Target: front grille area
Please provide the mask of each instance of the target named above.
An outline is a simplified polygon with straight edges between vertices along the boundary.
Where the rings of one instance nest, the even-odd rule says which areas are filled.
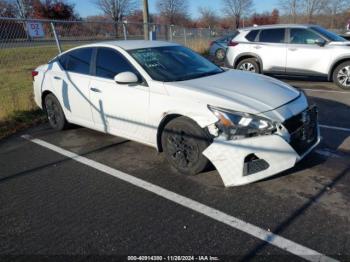
[[[293,148],[299,155],[303,155],[310,147],[316,143],[318,138],[317,121],[317,106],[311,106],[306,110],[299,114],[285,121],[283,124],[287,129],[291,135],[290,139],[290,143]]]
[[[265,170],[269,168],[269,164],[264,160],[262,159],[259,159],[255,160],[248,162],[244,164],[243,176],[246,176],[255,174]]]
[[[255,154],[251,154],[245,157],[244,164],[243,176],[246,176],[255,174],[265,170],[269,168],[269,164],[263,159],[258,158]]]

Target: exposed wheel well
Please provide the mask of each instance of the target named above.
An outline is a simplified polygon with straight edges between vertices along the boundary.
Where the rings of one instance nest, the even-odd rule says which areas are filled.
[[[260,59],[252,55],[244,55],[240,57],[235,61],[234,68],[236,69],[239,63],[244,60],[247,59],[251,59],[251,58],[256,60],[256,61],[259,65],[260,69],[262,69],[262,64]]]
[[[337,67],[341,64],[345,62],[346,62],[350,61],[350,58],[348,57],[343,59],[342,59],[336,62],[332,67],[330,71],[328,76],[328,80],[331,81],[333,76],[334,71],[336,68]]]
[[[179,114],[170,114],[168,115],[167,115],[163,118],[158,127],[157,134],[157,146],[158,152],[163,152],[163,150],[161,140],[162,134],[166,125],[173,120],[177,118],[183,116]]]
[[[42,108],[45,112],[46,111],[45,104],[45,97],[50,94],[54,94],[50,91],[47,90],[43,92],[41,98]]]

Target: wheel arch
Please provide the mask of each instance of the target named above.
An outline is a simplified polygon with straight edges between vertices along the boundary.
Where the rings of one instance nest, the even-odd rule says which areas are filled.
[[[41,98],[41,102],[42,108],[45,112],[46,111],[45,102],[45,97],[50,94],[54,95],[52,91],[48,90],[44,90],[46,91],[42,92]]]
[[[158,126],[157,133],[156,141],[157,143],[157,151],[159,152],[163,152],[163,149],[161,141],[162,134],[166,125],[170,122],[177,118],[178,118],[184,115],[173,113],[171,114],[169,114],[165,115]]]
[[[238,64],[245,59],[253,58],[256,59],[256,60],[260,67],[260,70],[263,71],[263,63],[261,57],[256,54],[252,53],[243,53],[236,57],[236,58],[234,62],[234,69],[236,69]]]
[[[164,130],[166,125],[172,121],[180,117],[186,118],[193,122],[194,124],[198,125],[198,127],[204,130],[210,125],[216,122],[217,122],[217,120],[215,116],[206,118],[206,117],[202,118],[197,115],[193,114],[182,114],[178,112],[172,112],[174,113],[165,114],[161,121],[159,125],[158,125],[156,138],[157,150],[159,152],[163,152],[162,141],[161,143],[162,134]]]
[[[332,79],[334,71],[338,65],[339,66],[341,63],[345,62],[350,61],[350,56],[344,56],[346,57],[342,57],[335,61],[330,68],[330,70],[328,74],[328,81],[332,81]]]

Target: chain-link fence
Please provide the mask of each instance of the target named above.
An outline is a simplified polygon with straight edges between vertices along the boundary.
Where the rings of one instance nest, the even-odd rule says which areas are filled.
[[[58,41],[62,51],[84,44],[101,41],[120,40],[131,40],[144,39],[144,23],[117,23],[106,21],[66,21],[44,20],[28,20],[0,17],[0,122],[16,111],[20,111],[35,108],[32,97],[31,71],[39,65],[46,63],[52,58],[58,54]],[[209,42],[215,38],[230,33],[224,30],[192,29],[171,25],[148,24],[148,29],[157,40],[174,41],[185,45],[199,52],[204,52],[209,46]]]
[[[49,57],[54,57],[58,52],[50,22],[41,22],[40,27],[41,35],[37,37],[28,35],[28,25],[26,21],[10,19],[0,19],[0,120],[5,119],[15,111],[27,110],[35,107],[32,101],[31,96],[32,92],[31,87],[31,72],[35,67],[48,61]]]

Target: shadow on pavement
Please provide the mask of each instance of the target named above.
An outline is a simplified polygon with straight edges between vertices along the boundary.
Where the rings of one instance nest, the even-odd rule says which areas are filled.
[[[319,121],[320,125],[333,126],[333,127],[350,128],[350,117],[349,119],[350,106],[343,103],[328,99],[313,97],[310,96],[309,98],[311,102],[315,103],[319,109]],[[324,147],[329,148],[333,150],[338,150],[346,153],[350,153],[350,149],[348,145],[345,145],[350,136],[350,132],[343,131],[330,129],[321,128],[321,133],[322,139],[321,143]]]
[[[65,158],[63,159],[58,161],[50,162],[50,163],[33,168],[14,174],[1,178],[0,179],[0,184],[5,183],[13,179],[21,177],[26,175],[32,172],[38,171],[46,168],[72,160],[74,160],[74,157],[73,159],[69,158]],[[97,153],[110,148],[113,147],[127,143],[130,140],[124,140],[124,141],[117,143],[116,143],[102,147],[99,148],[85,153],[78,156],[86,156],[93,153]]]
[[[275,228],[271,232],[277,235],[279,235],[295,222],[295,220],[309,209],[313,204],[318,202],[321,197],[332,188],[343,178],[350,172],[350,165],[341,172],[329,183],[322,188],[306,202],[301,207],[296,210],[286,219]],[[263,242],[262,244],[258,245],[250,252],[246,256],[245,255],[241,261],[247,261],[251,260],[256,257],[259,252],[269,244],[268,242]],[[273,237],[271,237],[268,241],[274,241]]]
[[[340,102],[328,99],[321,98],[312,96],[308,96],[309,100],[313,103],[316,104],[319,110],[319,121],[321,125],[338,126],[336,127],[350,128],[350,119],[349,114],[350,110],[350,106]]]

